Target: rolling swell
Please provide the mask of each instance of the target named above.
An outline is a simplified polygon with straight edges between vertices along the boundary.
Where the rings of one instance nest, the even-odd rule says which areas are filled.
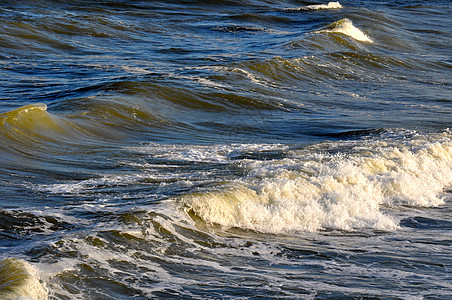
[[[65,100],[51,106],[50,113],[46,104],[42,103],[30,104],[5,113],[0,115],[0,132],[3,137],[12,143],[5,143],[3,147],[43,146],[47,143],[77,144],[82,145],[94,140],[114,141],[143,134],[155,134],[183,130],[187,135],[192,130],[199,130],[203,128],[193,128],[199,121],[200,114],[205,122],[224,119],[224,126],[229,115],[235,116],[244,109],[250,111],[260,112],[280,110],[285,108],[277,100],[257,99],[245,93],[241,95],[228,90],[220,91],[209,91],[179,87],[173,87],[167,84],[158,84],[147,82],[123,81],[105,85],[95,98],[91,97]],[[99,86],[95,86],[94,90],[99,90]]]
[[[397,128],[413,128],[413,120],[439,128],[445,128],[430,121],[438,107],[416,96],[430,90],[438,102],[444,102],[448,95],[437,92],[436,86],[447,84],[446,80],[428,75],[427,71],[434,66],[443,75],[448,69],[443,57],[414,54],[424,45],[414,43],[401,21],[395,21],[396,17],[369,10],[344,6],[334,2],[291,9],[275,9],[260,1],[250,3],[251,11],[230,12],[232,21],[228,22],[214,13],[215,22],[199,23],[191,13],[180,13],[181,18],[193,25],[184,28],[179,51],[169,51],[165,45],[170,31],[180,29],[180,23],[171,21],[168,28],[148,21],[161,13],[169,18],[173,13],[157,3],[140,8],[131,6],[130,17],[121,13],[122,5],[109,9],[101,5],[96,12],[84,9],[90,5],[89,0],[74,11],[67,10],[65,4],[56,5],[58,13],[49,19],[50,10],[42,9],[27,13],[4,9],[5,15],[2,24],[9,35],[2,35],[10,60],[2,65],[8,75],[22,79],[20,84],[5,83],[9,90],[24,89],[23,95],[31,104],[5,112],[1,116],[2,122],[0,134],[9,142],[2,145],[2,149],[14,149],[15,153],[43,153],[49,149],[58,152],[56,145],[61,144],[91,149],[97,143],[104,145],[118,145],[125,140],[139,142],[144,138],[156,141],[195,140],[201,143],[219,141],[244,142],[252,135],[252,141],[317,140],[327,137],[335,138],[343,132],[381,128],[381,120],[385,120],[385,126]],[[195,37],[205,49],[209,40],[198,35],[220,39],[231,33],[247,41],[251,33],[273,40],[251,59],[246,56],[231,60],[227,53],[231,48],[213,48],[208,59],[200,58],[206,55],[195,45],[185,43]],[[16,52],[29,43],[36,55],[45,57],[42,64],[33,66],[35,78],[29,78],[30,69],[25,66],[26,59]],[[245,5],[229,1],[212,4],[197,12],[205,16],[223,4],[231,8]],[[57,51],[67,54],[61,62],[61,70],[54,68],[52,59],[46,56]],[[151,50],[130,54],[132,44],[142,45],[151,37]],[[295,26],[295,19],[312,22],[308,29]],[[409,109],[415,106],[423,107],[423,113],[413,117]],[[381,96],[390,90],[398,90],[391,100]],[[122,52],[132,55],[128,62],[121,59]],[[20,100],[8,95],[11,107]],[[253,45],[246,43],[247,53],[253,53]],[[152,39],[153,35],[162,35],[162,42]],[[391,105],[399,114],[394,114],[386,108]],[[416,75],[417,81],[406,81],[411,75]],[[180,4],[171,3],[176,12]],[[444,115],[451,110],[444,107]],[[410,118],[399,118],[400,113]],[[139,23],[130,22],[138,17]],[[332,127],[331,118],[337,120]]]
[[[404,82],[407,71],[414,68],[428,68],[426,58],[388,53],[389,42],[395,40],[409,41],[407,32],[391,19],[376,12],[351,8],[354,19],[359,15],[360,23],[347,17],[347,8],[335,2],[317,6],[311,5],[297,11],[275,11],[264,3],[251,1],[248,7],[259,7],[255,15],[269,17],[257,20],[250,13],[248,18],[236,19],[232,24],[221,20],[222,26],[208,26],[194,22],[185,32],[188,39],[202,33],[219,39],[224,31],[247,35],[249,30],[276,39],[263,53],[264,58],[232,62],[224,55],[227,49],[215,49],[211,60],[196,61],[203,54],[194,46],[188,46],[183,38],[184,51],[168,52],[168,48],[153,42],[151,51],[156,63],[150,64],[142,52],[132,55],[137,67],[127,66],[119,57],[121,51],[129,51],[130,44],[146,42],[142,34],[161,34],[164,40],[168,35],[167,29],[153,23],[144,27],[144,21],[160,12],[168,16],[172,14],[157,4],[147,7],[146,13],[137,11],[137,7],[131,6],[133,16],[140,16],[140,27],[120,15],[121,6],[110,10],[102,6],[97,10],[110,13],[102,17],[83,8],[89,1],[72,13],[63,9],[52,19],[46,18],[49,11],[41,10],[33,14],[18,14],[12,11],[5,11],[16,19],[5,29],[18,33],[7,37],[25,43],[40,43],[38,36],[47,36],[55,41],[43,41],[47,45],[65,43],[79,49],[92,49],[85,53],[71,52],[65,67],[74,69],[77,74],[86,74],[82,84],[87,84],[86,88],[74,87],[56,78],[60,74],[39,84],[51,84],[53,90],[43,93],[29,92],[32,102],[43,102],[58,111],[67,109],[75,128],[83,135],[113,138],[117,132],[120,137],[146,134],[159,138],[172,132],[201,136],[195,131],[211,133],[210,138],[217,139],[221,128],[243,128],[245,132],[264,133],[265,137],[276,138],[278,134],[267,134],[275,124],[266,120],[268,111],[276,110],[276,118],[283,118],[281,111],[302,113],[300,122],[310,122],[308,116],[317,113],[326,117],[336,114],[338,110],[347,107],[347,117],[342,119],[344,125],[329,132],[333,134],[344,130],[359,129],[360,117],[347,124],[346,120],[376,109],[382,112],[389,103],[374,90],[386,87],[390,89],[399,85],[393,82]],[[300,16],[316,21],[311,31],[303,32],[287,28],[287,22]],[[236,121],[228,125],[226,120],[237,120],[241,109],[254,118],[249,122]],[[215,5],[244,6],[233,1],[208,4],[206,11],[215,10]],[[379,115],[378,118],[388,119],[391,127],[403,127],[407,124],[394,124],[393,116]],[[183,61],[195,61],[198,66],[180,67]],[[330,17],[320,21],[314,15],[320,12]],[[112,47],[107,50],[99,40],[108,40]],[[46,49],[37,47],[34,52],[46,55]],[[350,110],[356,99],[366,100]],[[193,14],[181,14],[188,21],[192,20]],[[97,85],[89,85],[92,78],[102,82]],[[322,127],[321,134],[328,130],[323,124],[313,124]],[[376,18],[379,22],[371,27],[369,21]],[[170,28],[177,29],[180,24],[172,22]],[[349,84],[355,87],[353,94],[348,88]],[[172,53],[169,60],[162,53]],[[303,132],[298,136],[307,136],[309,132]],[[45,65],[40,72],[47,74]],[[278,42],[286,47],[273,46]],[[370,128],[380,128],[374,124],[370,124]],[[331,93],[339,99],[328,97]],[[295,93],[304,93],[302,98]],[[384,36],[397,37],[383,39]],[[310,15],[304,15],[307,9]],[[93,58],[99,62],[93,64]],[[224,112],[227,117],[219,115]]]

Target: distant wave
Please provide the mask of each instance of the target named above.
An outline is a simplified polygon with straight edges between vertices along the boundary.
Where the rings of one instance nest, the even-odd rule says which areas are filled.
[[[297,11],[306,10],[314,10],[333,9],[338,9],[342,8],[342,5],[338,2],[328,2],[327,4],[323,4],[311,5],[295,8],[290,8],[286,10],[299,10]]]

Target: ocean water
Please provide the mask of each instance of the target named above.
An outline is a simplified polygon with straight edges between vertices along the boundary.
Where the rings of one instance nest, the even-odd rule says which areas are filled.
[[[452,295],[452,43],[452,6],[450,1],[377,0],[328,2],[288,0],[130,1],[3,0],[0,9],[0,299],[451,299]]]

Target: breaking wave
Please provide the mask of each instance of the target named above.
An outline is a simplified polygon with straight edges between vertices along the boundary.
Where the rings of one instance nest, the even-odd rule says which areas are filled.
[[[349,150],[333,154],[318,152],[314,155],[306,150],[292,152],[291,156],[281,160],[250,162],[246,167],[249,173],[246,177],[213,189],[188,195],[182,198],[188,212],[200,217],[208,223],[229,227],[234,227],[268,233],[289,233],[295,231],[315,231],[327,229],[350,230],[369,228],[375,230],[391,231],[398,228],[398,220],[385,211],[405,206],[424,207],[433,207],[444,204],[444,191],[452,182],[452,144],[450,131],[436,138],[426,137],[417,137],[409,141],[392,143],[381,140],[365,145],[341,143],[332,146]]]

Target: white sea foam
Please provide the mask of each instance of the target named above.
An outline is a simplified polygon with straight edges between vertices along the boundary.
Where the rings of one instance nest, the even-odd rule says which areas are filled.
[[[183,177],[176,174],[156,174],[139,173],[135,174],[107,174],[102,177],[89,179],[78,181],[72,181],[64,183],[29,185],[34,190],[42,192],[48,192],[54,194],[80,194],[87,193],[104,188],[125,185],[139,184],[142,180],[151,180],[160,181],[183,178]],[[143,168],[147,165],[138,165]]]
[[[329,2],[326,4],[324,4],[310,5],[297,8],[290,8],[286,10],[299,10],[297,11],[304,10],[315,10],[334,9],[338,9],[342,8],[342,5],[338,2]]]
[[[106,188],[116,187],[124,185],[140,184],[144,181],[160,182],[161,189],[165,189],[169,185],[173,186],[186,187],[193,186],[191,180],[205,180],[212,175],[212,170],[207,170],[195,172],[189,170],[185,170],[178,164],[181,162],[197,162],[211,164],[228,164],[240,157],[252,153],[281,150],[289,148],[285,145],[279,144],[244,144],[222,145],[165,145],[152,143],[148,145],[137,147],[127,147],[126,150],[147,154],[154,158],[165,160],[166,164],[158,164],[138,163],[129,160],[123,163],[140,169],[137,173],[119,174],[105,174],[101,177],[93,178],[82,180],[73,180],[61,183],[45,184],[24,184],[25,187],[41,192],[47,192],[55,194],[73,195],[91,193]],[[100,202],[92,205],[104,207],[104,203]],[[109,200],[113,199],[110,195]],[[83,204],[87,206],[91,204]]]
[[[201,162],[214,163],[228,163],[235,157],[249,153],[287,149],[287,146],[280,144],[243,144],[221,145],[171,145],[152,144],[142,147],[129,147],[128,149],[151,155],[157,158],[162,158],[173,161]]]
[[[120,184],[129,184],[137,181],[142,176],[138,175],[120,176],[122,175],[107,175],[100,178],[95,178],[79,181],[73,181],[66,183],[49,184],[41,185],[37,185],[33,188],[38,191],[43,191],[58,194],[76,194],[85,192],[91,190],[97,189],[101,186],[114,186]]]
[[[37,300],[41,300],[48,299],[48,290],[45,284],[40,279],[37,270],[31,265],[24,260],[11,258],[7,259],[3,259],[0,263],[0,299],[7,300],[16,300],[20,299]]]
[[[398,142],[393,146],[381,141],[364,145],[354,144],[352,154],[335,155],[307,152],[294,152],[293,157],[271,161],[252,161],[247,167],[249,175],[215,190],[203,191],[183,197],[182,202],[197,215],[209,223],[215,223],[227,227],[236,227],[263,232],[276,233],[298,231],[315,231],[323,229],[351,230],[365,228],[390,231],[398,228],[398,222],[385,211],[383,207],[396,208],[401,206],[434,207],[444,203],[443,190],[452,184],[452,141],[448,133],[440,140],[413,139],[408,145]]]
[[[353,38],[354,39],[362,42],[373,43],[373,40],[353,24],[352,21],[347,18],[344,18],[327,26],[323,29],[313,32],[316,33],[340,33],[348,36]]]

